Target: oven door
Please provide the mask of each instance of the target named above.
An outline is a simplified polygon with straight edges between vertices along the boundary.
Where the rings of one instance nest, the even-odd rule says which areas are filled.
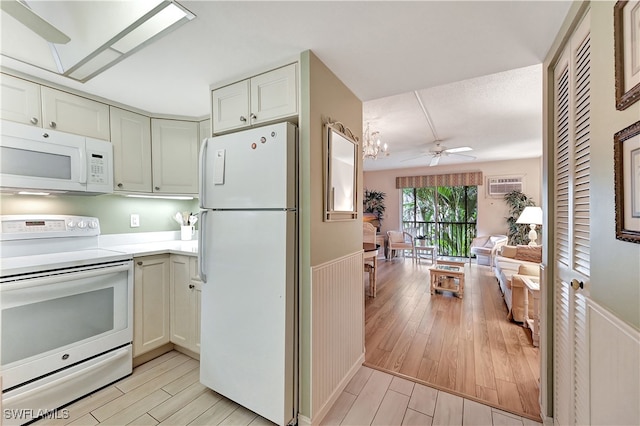
[[[3,374],[3,390],[7,390],[31,380],[70,366],[118,347],[132,343],[133,333],[133,262],[129,260],[118,262],[87,266],[45,273],[29,274],[25,276],[4,278],[0,284],[1,326],[1,359]]]

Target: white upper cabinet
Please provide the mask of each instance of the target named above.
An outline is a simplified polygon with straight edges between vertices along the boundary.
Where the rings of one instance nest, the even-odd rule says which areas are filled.
[[[296,64],[292,64],[254,77],[250,80],[251,84],[250,92],[251,94],[251,114],[252,124],[259,124],[279,118],[297,114],[298,110],[297,69]]]
[[[199,122],[164,119],[151,119],[152,129],[152,157],[153,193],[180,194],[198,194],[198,168]]]
[[[110,107],[111,123],[111,138],[114,154],[114,190],[130,192],[152,192],[151,151],[151,121],[149,117],[114,107]]]
[[[109,111],[109,105],[44,86],[41,87],[42,105],[42,115],[43,127],[104,140],[110,140]]]
[[[42,123],[40,85],[29,81],[4,74],[0,75],[1,96],[0,118],[7,120],[28,124],[40,127]]]
[[[241,128],[249,126],[249,80],[245,80],[240,82],[214,90],[212,93],[213,125],[214,133]]]
[[[214,133],[219,133],[265,123],[298,114],[298,81],[297,64],[294,63],[224,87],[212,91],[212,124]]]

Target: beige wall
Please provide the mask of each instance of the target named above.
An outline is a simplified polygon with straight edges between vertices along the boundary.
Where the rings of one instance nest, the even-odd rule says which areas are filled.
[[[310,343],[311,267],[316,266],[362,249],[362,228],[360,219],[362,211],[362,185],[361,158],[358,165],[359,174],[357,204],[359,212],[358,220],[335,222],[327,222],[323,221],[324,204],[323,161],[324,152],[323,123],[327,118],[341,122],[360,138],[362,131],[362,103],[311,51],[301,53],[300,64],[301,73],[300,154],[300,328],[300,414],[310,417],[310,397],[311,347]]]
[[[80,196],[63,195],[40,197],[42,196],[0,195],[0,213],[4,215],[9,214],[60,214],[96,217],[100,220],[101,234],[109,234],[166,231],[179,231],[179,226],[171,217],[180,211],[198,212],[198,200],[185,201],[160,199],[148,199],[128,198],[118,195]],[[130,216],[133,212],[140,215],[140,227],[130,228]]]
[[[519,160],[488,162],[473,162],[451,166],[426,167],[366,172],[364,174],[364,188],[386,192],[385,204],[386,208],[382,227],[382,232],[401,228],[401,201],[400,190],[395,188],[395,177],[400,176],[412,176],[440,174],[468,171],[482,171],[484,176],[484,184],[478,188],[478,222],[477,235],[506,234],[507,230],[506,219],[508,212],[507,206],[503,199],[489,197],[486,193],[486,182],[488,176],[524,176],[524,193],[533,199],[536,205],[541,205],[541,158]]]
[[[592,85],[591,164],[591,283],[590,295],[595,301],[611,310],[623,320],[640,330],[640,244],[625,242],[615,239],[615,216],[613,158],[613,134],[640,120],[640,101],[623,111],[616,111],[615,106],[615,97],[613,19],[613,7],[616,2],[591,2],[591,39],[592,47],[591,78]]]

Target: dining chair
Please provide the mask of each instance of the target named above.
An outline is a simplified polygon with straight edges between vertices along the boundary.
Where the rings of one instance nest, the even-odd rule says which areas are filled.
[[[374,256],[373,258],[369,257],[364,259],[364,271],[369,273],[369,294],[371,297],[375,297],[376,289],[376,274],[377,260]],[[367,243],[376,244],[376,228],[372,224],[367,222],[363,222],[363,243]]]

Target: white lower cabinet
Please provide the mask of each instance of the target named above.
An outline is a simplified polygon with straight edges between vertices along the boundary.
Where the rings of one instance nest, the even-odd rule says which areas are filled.
[[[134,325],[133,356],[135,357],[170,342],[170,255],[156,255],[134,258]]]
[[[171,255],[170,306],[171,342],[196,353],[200,353],[200,317],[201,283],[197,275],[197,258],[191,256]]]

